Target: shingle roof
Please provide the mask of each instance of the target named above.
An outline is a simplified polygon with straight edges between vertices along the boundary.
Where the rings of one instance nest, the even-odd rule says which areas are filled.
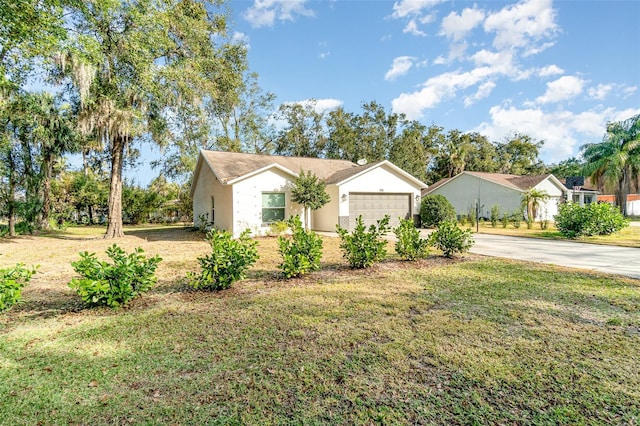
[[[544,180],[548,178],[551,174],[531,176],[524,176],[509,174],[465,171],[461,173],[469,175],[504,186],[520,191],[526,191],[534,187]],[[422,192],[426,195],[460,175],[457,175],[452,178],[441,179]]]
[[[361,165],[356,165],[356,167],[352,167],[343,169],[338,171],[326,179],[325,182],[328,184],[334,184],[345,180],[362,172],[366,170],[375,167],[383,161],[378,161],[380,162],[376,162],[360,166]]]
[[[363,169],[351,161],[300,157],[290,157],[255,154],[201,150],[204,158],[214,171],[218,179],[223,183],[275,164],[297,173],[301,170],[310,171],[321,179],[326,180],[341,172],[354,174]]]
[[[489,181],[518,190],[529,190],[550,176],[551,174],[531,176],[524,176],[508,174],[477,172],[463,172],[465,173],[476,176],[485,180]]]

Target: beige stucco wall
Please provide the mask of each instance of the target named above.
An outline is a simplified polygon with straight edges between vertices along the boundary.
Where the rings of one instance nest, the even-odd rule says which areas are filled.
[[[322,208],[312,212],[312,222],[311,220],[312,229],[319,231],[335,231],[338,221],[340,201],[339,192],[339,188],[335,185],[327,185],[326,191],[330,197],[330,201],[324,206]]]
[[[208,214],[208,220],[211,221],[211,197],[213,196],[215,200],[215,227],[231,231],[232,219],[232,207],[231,188],[220,183],[207,165],[203,164],[196,183],[193,198],[194,222],[194,226],[201,226],[200,215],[204,215]]]
[[[411,193],[412,214],[419,214],[421,188],[415,185],[391,169],[381,166],[367,172],[347,182],[340,186],[338,195],[339,205],[339,216],[349,216],[349,202],[347,197],[346,201],[341,198],[344,193],[348,196],[349,192],[396,193]]]

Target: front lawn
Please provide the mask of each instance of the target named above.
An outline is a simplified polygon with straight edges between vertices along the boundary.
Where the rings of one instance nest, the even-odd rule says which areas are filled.
[[[482,221],[479,226],[479,232],[489,234],[515,236],[537,238],[567,240],[555,228],[551,223],[547,230],[542,230],[539,223],[535,223],[531,229],[527,229],[527,225],[523,222],[519,228],[515,228],[510,223],[505,229],[499,224],[494,229],[489,221]],[[614,234],[606,236],[599,236],[583,237],[572,241],[598,244],[640,248],[640,226],[629,226]],[[473,225],[472,229],[475,232],[477,226]]]
[[[181,227],[127,229],[128,236],[116,242],[128,251],[140,245],[148,255],[158,254],[164,259],[158,270],[159,285],[124,309],[85,309],[66,284],[74,274],[70,264],[82,249],[103,254],[112,243],[74,230],[45,237],[26,237],[0,242],[0,267],[23,261],[42,265],[23,293],[24,303],[0,315],[0,425],[58,424],[452,424],[637,424],[640,419],[640,283],[636,280],[586,273],[555,267],[491,259],[470,255],[450,261],[436,255],[415,263],[388,260],[366,271],[349,270],[338,249],[339,239],[326,237],[323,270],[301,279],[282,280],[276,264],[280,261],[275,238],[259,238],[260,261],[249,271],[249,278],[220,293],[189,291],[184,274],[196,268],[196,258],[209,250],[201,235]]]

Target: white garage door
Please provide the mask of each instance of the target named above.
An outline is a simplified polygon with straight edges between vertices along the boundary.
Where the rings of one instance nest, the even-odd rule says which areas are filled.
[[[396,227],[399,223],[399,218],[406,219],[411,218],[411,194],[371,193],[349,193],[349,230],[354,229],[357,217],[361,215],[365,226],[373,225],[386,214],[390,216],[390,227]]]

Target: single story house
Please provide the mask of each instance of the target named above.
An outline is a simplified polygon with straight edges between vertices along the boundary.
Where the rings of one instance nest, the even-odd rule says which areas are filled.
[[[271,224],[297,214],[304,220],[303,208],[292,201],[290,191],[296,178],[301,171],[310,172],[325,182],[330,201],[323,207],[310,213],[310,228],[319,231],[335,231],[337,225],[350,230],[354,228],[357,216],[362,215],[365,225],[372,224],[386,214],[390,215],[392,227],[398,224],[400,218],[418,218],[421,192],[427,185],[388,161],[383,161],[362,165],[343,160],[277,156],[202,150],[199,155],[193,178],[191,190],[195,226],[207,225],[230,231],[236,236],[246,229],[250,229],[253,235],[263,235],[269,232]]]
[[[479,203],[479,217],[489,218],[492,206],[498,205],[502,212],[512,212],[520,210],[522,197],[524,193],[534,188],[547,193],[550,197],[541,203],[536,220],[552,220],[557,213],[559,204],[567,199],[567,189],[563,183],[551,174],[536,176],[524,176],[494,173],[464,171],[454,177],[440,180],[423,191],[421,195],[440,194],[446,197],[454,207],[458,216],[465,215],[475,211]]]

